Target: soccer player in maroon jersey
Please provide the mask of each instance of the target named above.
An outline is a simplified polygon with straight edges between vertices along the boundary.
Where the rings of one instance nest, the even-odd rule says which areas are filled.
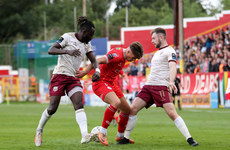
[[[129,144],[130,135],[132,131],[135,126],[137,118],[137,114],[141,109],[145,108],[149,108],[152,104],[156,104],[156,107],[162,107],[171,119],[190,145],[193,146],[197,146],[198,142],[195,141],[190,134],[188,129],[182,117],[178,115],[174,106],[172,102],[171,96],[171,92],[173,89],[176,94],[177,92],[177,88],[175,85],[174,80],[176,76],[176,52],[172,47],[167,44],[166,35],[166,31],[162,28],[158,28],[151,30],[151,34],[152,42],[155,46],[155,47],[159,49],[152,58],[151,63],[151,67],[150,74],[146,83],[141,90],[137,95],[133,102],[131,106],[131,110],[127,126],[124,134],[124,138],[116,144]]]
[[[119,74],[125,64],[126,60],[130,62],[137,60],[135,59],[140,59],[143,55],[143,49],[142,45],[138,42],[134,42],[127,48],[115,48],[110,51],[104,56],[100,58],[96,59],[100,65],[100,80],[92,83],[92,87],[95,94],[101,98],[102,100],[108,104],[110,104],[106,110],[104,114],[104,118],[102,123],[102,127],[98,135],[99,139],[101,143],[107,146],[108,145],[107,136],[107,129],[110,124],[117,109],[118,109],[122,112],[119,114],[118,131],[116,138],[115,137],[116,141],[120,141],[124,136],[124,130],[125,130],[129,115],[130,111],[130,107],[125,98],[122,92],[115,81],[116,78]],[[92,68],[93,68],[91,64],[83,71],[79,72],[78,71],[77,77],[82,77],[88,73],[89,73]],[[129,141],[130,143],[134,143],[134,141],[130,140]]]
[[[61,96],[65,95],[65,91],[72,102],[74,107],[76,120],[80,128],[81,133],[82,137],[81,142],[83,145],[89,142],[94,138],[88,132],[87,123],[87,119],[82,102],[83,93],[83,89],[79,79],[75,77],[76,73],[76,70],[79,70],[80,66],[85,55],[88,57],[94,67],[95,72],[92,78],[93,81],[97,81],[100,78],[99,67],[94,54],[92,50],[90,42],[95,32],[95,28],[94,24],[85,17],[79,17],[78,22],[79,27],[80,25],[80,29],[79,33],[71,32],[63,34],[59,40],[49,49],[48,53],[51,55],[58,55],[58,63],[53,72],[53,75],[51,80],[49,89],[50,99],[50,103],[48,107],[43,112],[36,130],[35,141],[35,146],[41,146],[42,142],[42,136],[44,127],[47,122],[57,110],[60,102]]]

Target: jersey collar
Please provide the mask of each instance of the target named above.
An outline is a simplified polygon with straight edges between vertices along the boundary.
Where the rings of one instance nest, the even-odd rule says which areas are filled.
[[[78,33],[75,33],[75,38],[76,36],[77,40],[81,42],[81,41],[78,36]]]
[[[169,46],[170,45],[166,45],[166,46],[159,48],[159,50],[163,49]]]

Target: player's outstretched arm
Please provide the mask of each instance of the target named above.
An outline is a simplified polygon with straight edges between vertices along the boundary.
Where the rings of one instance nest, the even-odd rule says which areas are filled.
[[[92,51],[86,54],[89,59],[90,60],[92,65],[95,70],[95,72],[92,77],[92,81],[95,82],[99,80],[100,78],[100,72],[99,65],[97,61],[93,52]],[[91,67],[90,69],[92,69]]]
[[[80,53],[79,49],[73,50],[66,50],[62,49],[61,45],[57,42],[53,44],[53,47],[52,45],[48,51],[48,54],[53,55],[57,55],[68,54],[68,55],[77,57],[77,56],[81,55],[81,51]]]
[[[94,65],[90,64],[86,67],[86,69],[82,71],[77,71],[76,73],[76,77],[81,78],[85,76],[87,74],[93,69],[93,66]],[[98,64],[106,64],[107,62],[106,56],[104,56],[97,59]]]

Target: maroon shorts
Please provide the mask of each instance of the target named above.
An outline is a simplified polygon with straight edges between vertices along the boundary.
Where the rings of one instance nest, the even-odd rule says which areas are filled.
[[[168,87],[164,86],[159,86],[145,85],[137,95],[136,97],[138,97],[144,100],[147,104],[145,107],[147,108],[151,106],[151,105],[155,103],[157,107],[161,107],[164,105],[162,104],[168,103],[172,103],[171,93],[170,95]]]
[[[94,93],[104,101],[104,99],[107,93],[108,94],[110,92],[115,92],[115,93],[118,97],[119,98],[124,97],[123,93],[122,92],[118,86],[118,85],[107,82],[101,81],[97,81],[99,82],[94,82],[93,81],[92,86]]]
[[[77,86],[82,88],[81,83],[79,79],[74,77],[60,74],[56,74],[52,76],[51,81],[49,85],[49,90],[50,96],[61,96],[65,95],[65,91],[67,93],[72,89]]]

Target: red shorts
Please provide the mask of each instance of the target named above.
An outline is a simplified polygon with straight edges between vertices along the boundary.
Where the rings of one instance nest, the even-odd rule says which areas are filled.
[[[163,104],[167,103],[171,103],[173,102],[171,97],[171,93],[170,95],[168,87],[164,86],[159,86],[145,85],[137,95],[136,97],[138,97],[145,101],[148,104],[145,107],[147,108],[151,106],[151,105],[155,103],[157,107],[162,107],[163,105]]]
[[[74,77],[60,74],[56,74],[52,76],[51,81],[49,85],[49,90],[50,96],[61,96],[65,95],[65,91],[67,93],[72,89],[77,86],[82,88],[81,83],[79,79]]]
[[[97,81],[99,82],[94,82],[93,81],[92,86],[94,93],[104,101],[104,99],[107,93],[111,92],[115,92],[115,93],[118,97],[119,98],[124,97],[123,93],[122,92],[118,86],[118,85],[111,83],[103,81]]]

